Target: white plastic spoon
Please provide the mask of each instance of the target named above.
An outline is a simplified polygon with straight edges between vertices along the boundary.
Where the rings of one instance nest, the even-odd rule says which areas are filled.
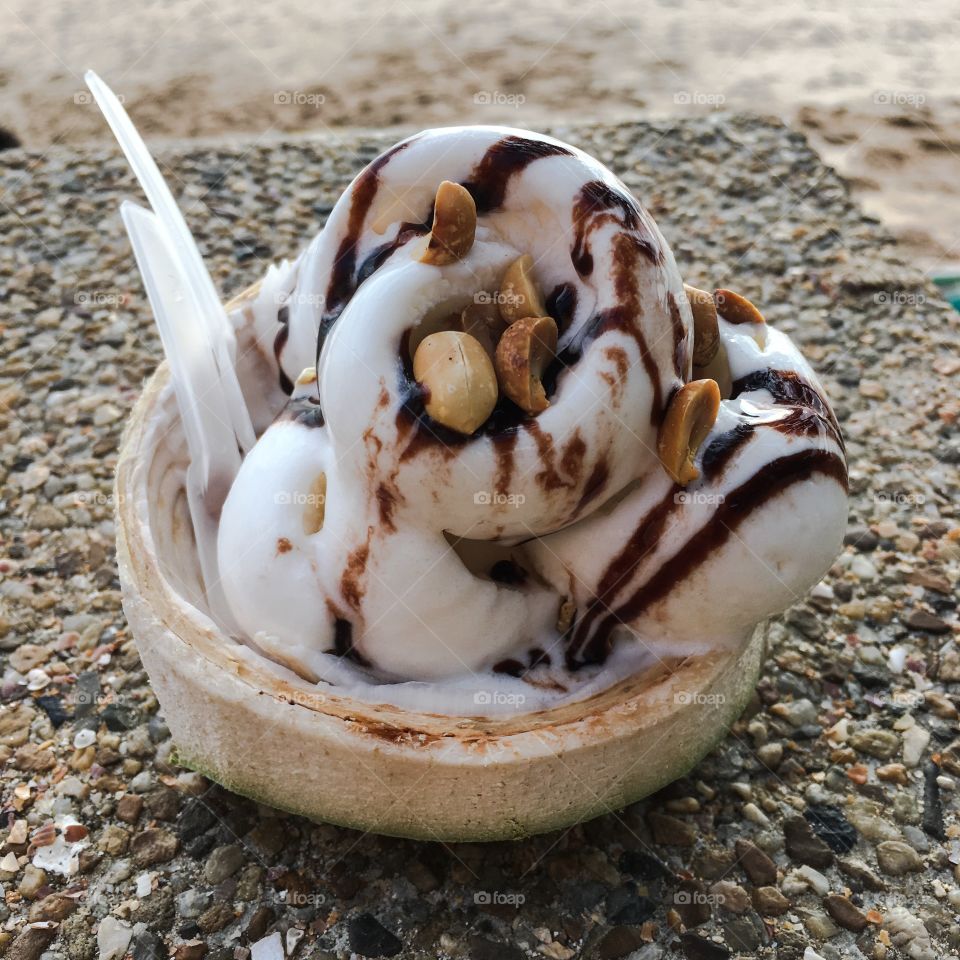
[[[186,472],[186,491],[208,603],[212,613],[222,627],[231,628],[235,624],[221,587],[217,558],[217,529],[220,509],[241,461],[227,406],[227,398],[219,388],[216,365],[205,339],[199,306],[156,214],[130,201],[121,204],[122,215],[154,314],[169,365],[191,461]]]
[[[172,257],[178,264],[199,308],[198,321],[216,365],[218,386],[225,396],[229,413],[228,423],[232,425],[238,443],[243,453],[249,451],[255,442],[254,431],[235,372],[236,340],[214,283],[203,263],[200,252],[174,199],[156,164],[119,100],[94,71],[86,71],[85,79],[148,199],[159,222],[159,228],[166,235]],[[208,458],[203,478],[205,486],[217,464]],[[168,357],[178,344],[163,343]]]
[[[218,515],[242,461],[242,454],[250,450],[257,439],[235,370],[236,340],[221,300],[183,217],[158,168],[118,99],[92,70],[84,77],[152,206],[153,212],[127,200],[120,208],[156,320],[169,366],[190,459],[185,486],[210,610],[222,626],[232,630],[234,623],[220,585],[216,547]]]

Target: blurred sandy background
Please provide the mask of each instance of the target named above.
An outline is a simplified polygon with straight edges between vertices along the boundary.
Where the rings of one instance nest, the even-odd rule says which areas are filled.
[[[531,128],[562,120],[632,118],[645,114],[682,116],[718,109],[777,113],[806,132],[829,161],[851,180],[863,204],[887,223],[925,266],[960,260],[960,3],[945,0],[771,3],[767,0],[682,0],[678,2],[498,0],[472,5],[452,0],[370,0],[360,3],[289,0],[164,0],[160,2],[0,0],[0,123],[27,147],[82,142],[109,135],[82,83],[83,69],[93,66],[122,96],[139,127],[151,137],[274,136],[284,132],[465,122],[504,122]]]

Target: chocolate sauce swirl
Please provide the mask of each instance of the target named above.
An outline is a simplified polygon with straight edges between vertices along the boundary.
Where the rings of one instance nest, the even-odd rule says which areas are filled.
[[[707,523],[622,603],[612,607],[613,598],[622,584],[629,583],[639,564],[659,539],[672,513],[678,509],[677,488],[672,489],[640,523],[625,549],[611,562],[603,576],[596,601],[588,608],[587,615],[575,626],[567,649],[567,664],[572,669],[605,661],[611,651],[615,629],[636,619],[655,603],[667,597],[675,586],[689,577],[722,547],[751,514],[793,485],[820,475],[831,478],[846,489],[847,481],[846,465],[839,455],[816,449],[808,449],[773,460],[727,495]]]

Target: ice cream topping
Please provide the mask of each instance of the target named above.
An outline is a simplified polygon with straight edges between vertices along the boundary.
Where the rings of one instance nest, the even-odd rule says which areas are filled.
[[[839,549],[846,513],[846,467],[838,424],[811,369],[788,337],[767,325],[757,307],[730,289],[707,293],[684,285],[671,250],[649,215],[611,171],[581,151],[545,136],[503,127],[465,127],[425,131],[390,148],[355,177],[321,232],[295,262],[274,267],[230,318],[255,346],[238,358],[238,374],[260,438],[243,461],[221,513],[217,553],[224,593],[239,630],[261,653],[312,680],[402,689],[427,683],[479,689],[492,672],[545,696],[570,696],[652,662],[740,644],[759,621],[791,604],[822,575]]]

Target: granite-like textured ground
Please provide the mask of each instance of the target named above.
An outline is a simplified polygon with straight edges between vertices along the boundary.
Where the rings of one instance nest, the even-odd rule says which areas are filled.
[[[957,616],[960,335],[958,319],[898,254],[880,226],[859,213],[842,184],[793,132],[765,121],[716,115],[702,120],[557,130],[611,165],[652,209],[692,284],[733,287],[765,307],[769,319],[798,338],[822,374],[846,433],[852,480],[850,543],[825,580],[782,619],[755,701],[718,750],[660,796],[564,832],[516,843],[450,846],[379,838],[285,816],[233,796],[175,765],[168,733],[122,615],[113,554],[111,478],[124,418],[161,351],[117,211],[122,197],[139,195],[118,152],[0,154],[0,525],[0,638],[4,667],[0,697],[0,786],[2,790],[0,948],[17,960],[160,958],[233,960],[365,956],[512,958],[814,957],[942,958],[960,949],[960,863]],[[294,254],[322,222],[346,181],[382,144],[345,138],[252,146],[183,147],[162,157],[223,292],[235,293],[262,273],[269,258]]]

